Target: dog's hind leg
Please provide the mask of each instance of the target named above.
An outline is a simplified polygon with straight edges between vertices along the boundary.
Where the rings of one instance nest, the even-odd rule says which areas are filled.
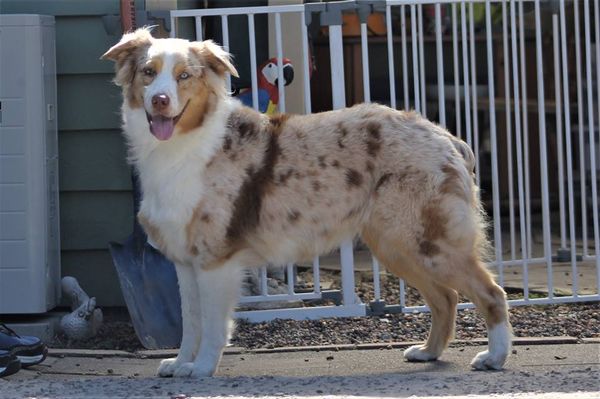
[[[199,293],[199,312],[198,317],[200,321],[200,344],[195,359],[191,362],[183,363],[174,373],[174,377],[201,377],[212,376],[216,370],[229,336],[233,310],[238,300],[243,271],[239,263],[234,261],[228,261],[207,271],[196,266],[196,282]]]
[[[480,370],[493,369],[498,370],[502,368],[511,349],[512,331],[508,316],[508,306],[504,290],[496,284],[482,263],[474,257],[470,257],[463,263],[465,267],[459,273],[455,275],[450,284],[466,295],[483,315],[486,322],[488,333],[488,350],[478,353],[471,363],[472,368]]]
[[[427,341],[424,345],[415,345],[405,350],[404,357],[409,361],[427,361],[436,360],[447,346],[449,342],[454,336],[456,313],[456,306],[458,299],[458,295],[456,291],[426,279],[422,275],[420,279],[412,279],[408,282],[420,291],[431,311],[432,322],[429,335]]]
[[[178,355],[176,358],[165,359],[161,361],[157,374],[162,377],[169,377],[184,363],[193,361],[197,353],[200,337],[199,300],[198,286],[196,282],[196,275],[194,270],[191,266],[175,264],[178,281],[181,300],[182,332],[182,339]]]

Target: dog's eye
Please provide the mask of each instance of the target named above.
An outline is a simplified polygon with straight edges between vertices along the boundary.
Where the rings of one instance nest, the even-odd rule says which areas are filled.
[[[187,72],[183,72],[178,76],[178,80],[184,80],[189,78],[190,76]]]
[[[144,75],[151,77],[155,75],[157,73],[151,68],[144,68],[143,71]]]

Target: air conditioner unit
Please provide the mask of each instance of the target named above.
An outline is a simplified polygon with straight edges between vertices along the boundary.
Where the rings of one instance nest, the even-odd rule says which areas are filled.
[[[58,152],[56,110],[55,17],[38,15],[6,15],[0,15],[0,314],[26,314],[43,313],[57,305],[60,294],[60,255],[58,189]]]

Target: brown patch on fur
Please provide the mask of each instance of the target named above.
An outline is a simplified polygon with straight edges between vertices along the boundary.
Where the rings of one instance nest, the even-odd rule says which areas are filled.
[[[337,125],[339,136],[337,142],[339,148],[345,148],[345,144],[343,142],[344,138],[347,136],[348,132],[348,131],[343,125],[340,121]]]
[[[187,107],[183,113],[177,125],[182,133],[186,133],[202,126],[207,116],[214,112],[218,97],[202,76],[190,76],[190,78],[178,81],[177,92],[183,108],[187,102]]]
[[[367,147],[367,152],[371,157],[375,157],[379,152],[381,148],[380,133],[381,125],[379,122],[375,122],[371,121],[366,124],[365,128],[368,134],[366,140],[365,138],[365,143]]]
[[[377,192],[379,188],[383,185],[387,183],[392,176],[392,173],[387,173],[380,177],[375,186],[374,190]]]
[[[292,115],[286,114],[277,114],[269,116],[269,122],[272,128],[272,133],[278,135],[281,131],[283,126],[291,116]]]
[[[274,178],[274,169],[281,151],[278,141],[278,130],[272,129],[269,133],[265,132],[266,140],[265,154],[260,167],[252,169],[240,189],[238,195],[233,204],[233,210],[226,233],[227,240],[232,244],[242,239],[249,232],[253,231],[259,223],[263,198],[270,191]]]
[[[357,171],[354,169],[350,168],[346,170],[345,176],[347,185],[351,187],[358,187],[362,184],[363,178],[362,174]]]
[[[441,169],[445,176],[444,180],[441,184],[439,189],[440,193],[448,195],[452,195],[462,199],[466,202],[469,202],[469,198],[468,194],[464,190],[460,173],[456,169],[455,167],[450,164],[446,164]]]
[[[312,184],[313,190],[316,192],[320,191],[321,187],[321,185],[319,181],[313,181]]]
[[[440,253],[440,249],[438,245],[435,244],[430,241],[421,241],[419,244],[419,251],[422,255],[430,257],[436,255]]]
[[[287,181],[294,173],[294,169],[290,168],[284,173],[279,174],[278,177],[278,183],[284,185],[285,185]]]
[[[424,230],[423,236],[425,240],[432,241],[444,238],[446,231],[447,218],[445,214],[443,214],[440,208],[433,204],[423,206],[421,213],[421,218]]]
[[[211,216],[207,213],[203,213],[201,217],[200,218],[201,221],[205,223],[210,223],[211,221]]]
[[[331,166],[335,168],[339,168],[340,166],[340,164],[338,160],[334,160],[333,162],[332,160]]]
[[[366,170],[370,173],[372,173],[374,170],[374,165],[371,161],[367,161],[366,164]]]
[[[319,156],[318,159],[318,164],[320,168],[324,169],[328,166],[327,165],[325,161],[326,157],[324,156]]]

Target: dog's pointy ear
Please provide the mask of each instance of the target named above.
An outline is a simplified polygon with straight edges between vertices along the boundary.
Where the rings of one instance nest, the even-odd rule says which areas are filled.
[[[130,33],[126,33],[118,43],[110,48],[110,49],[99,58],[103,60],[111,60],[117,62],[121,62],[131,54],[133,50],[137,49],[137,48],[149,45],[153,39],[148,28],[142,28]]]
[[[190,49],[199,56],[203,62],[219,76],[224,76],[227,71],[234,77],[239,77],[238,73],[231,61],[231,55],[220,46],[211,40],[207,40],[202,42],[193,42]]]

